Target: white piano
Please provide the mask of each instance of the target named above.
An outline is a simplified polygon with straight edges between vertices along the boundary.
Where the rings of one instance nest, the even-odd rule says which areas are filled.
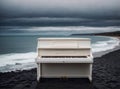
[[[39,81],[40,78],[59,78],[63,77],[72,78],[89,78],[90,81],[92,81],[92,70],[93,58],[91,50],[91,40],[87,38],[39,38],[38,40],[38,44],[37,49],[38,55],[36,59],[37,67],[37,80]]]

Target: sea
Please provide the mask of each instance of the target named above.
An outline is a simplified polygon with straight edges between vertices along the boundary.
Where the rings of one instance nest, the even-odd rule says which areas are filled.
[[[37,47],[37,39],[41,37],[58,37],[62,38],[63,37],[67,37],[72,38],[70,37],[79,38],[83,37],[87,38],[90,38],[92,42],[92,53],[103,52],[114,48],[119,45],[119,40],[116,38],[104,36],[98,36],[82,35],[82,34],[93,33],[110,32],[115,31],[119,31],[120,29],[117,27],[98,27],[80,26],[0,26],[0,72],[3,72],[18,71],[31,69],[36,67],[35,60],[35,59],[37,56],[37,51],[36,53]],[[72,35],[74,34],[79,34],[81,35]]]

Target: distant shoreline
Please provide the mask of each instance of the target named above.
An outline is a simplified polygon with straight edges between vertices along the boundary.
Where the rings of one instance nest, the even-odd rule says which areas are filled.
[[[77,36],[80,35],[78,36],[83,35],[81,36],[87,35],[100,36],[109,36],[116,37],[120,37],[120,31],[117,31],[113,32],[106,32],[98,33],[94,33],[82,34],[73,34],[70,36]]]
[[[119,43],[120,41],[120,31],[113,31],[115,32],[110,32],[98,33],[92,35],[99,36],[105,36],[114,37],[119,39]],[[103,52],[95,53],[96,57],[101,57],[99,56],[104,55],[106,54],[117,50],[120,49],[120,42],[118,46],[117,46],[113,49],[108,50]],[[99,55],[100,53],[101,55]]]

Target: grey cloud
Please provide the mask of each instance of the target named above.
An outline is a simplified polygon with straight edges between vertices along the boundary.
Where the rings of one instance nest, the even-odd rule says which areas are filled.
[[[41,17],[37,18],[33,17],[35,18],[6,18],[0,21],[0,26],[120,26],[120,20],[114,20],[116,19],[112,20],[111,19],[109,20],[104,19],[97,20],[99,19],[92,19],[76,18],[67,18],[69,17],[65,18],[67,17],[61,18],[57,18],[53,17],[55,18],[51,17],[53,18],[49,17]]]
[[[107,19],[120,19],[120,4],[119,6],[120,0],[0,0],[0,16],[3,17],[79,17],[84,18]]]

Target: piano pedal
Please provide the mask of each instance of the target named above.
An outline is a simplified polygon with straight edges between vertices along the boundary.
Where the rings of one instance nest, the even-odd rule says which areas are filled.
[[[59,79],[62,80],[68,80],[68,77],[67,76],[63,76]]]

